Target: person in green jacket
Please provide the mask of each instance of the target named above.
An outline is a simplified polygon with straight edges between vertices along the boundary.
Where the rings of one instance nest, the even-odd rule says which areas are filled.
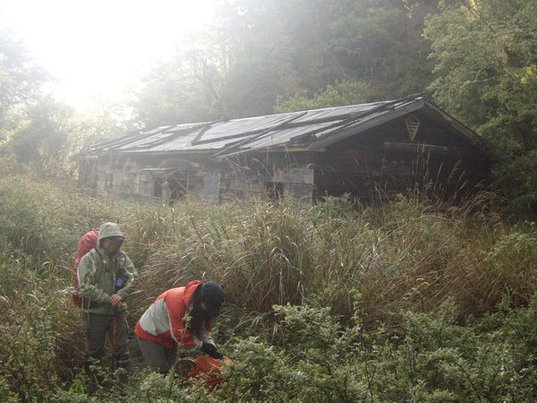
[[[107,333],[111,342],[113,359],[112,370],[114,371],[119,368],[129,369],[128,330],[128,325],[126,317],[126,302],[128,295],[132,292],[134,279],[136,272],[134,265],[126,254],[120,250],[125,238],[117,224],[110,222],[105,222],[100,227],[96,246],[82,257],[78,269],[78,277],[80,293],[86,302],[82,307],[86,328],[86,364],[91,373],[90,365],[93,361],[101,359],[104,353],[105,342]]]

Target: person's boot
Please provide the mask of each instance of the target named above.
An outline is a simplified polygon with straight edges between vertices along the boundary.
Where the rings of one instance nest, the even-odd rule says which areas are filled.
[[[102,370],[99,365],[100,361],[97,359],[92,357],[88,357],[84,364],[84,368],[87,378],[87,382],[86,387],[88,394],[92,395],[102,386],[103,380],[103,375]]]
[[[115,386],[119,389],[119,394],[122,396],[126,396],[128,393],[128,389],[130,377],[130,364],[129,359],[122,360],[120,359],[115,359],[113,364],[112,373],[113,378]]]

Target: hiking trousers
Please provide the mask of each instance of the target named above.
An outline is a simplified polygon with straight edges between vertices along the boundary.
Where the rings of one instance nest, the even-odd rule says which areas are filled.
[[[171,349],[165,347],[155,342],[138,338],[138,344],[142,353],[144,360],[150,368],[154,371],[162,374],[166,374],[175,362],[177,355],[177,348]]]
[[[88,361],[92,359],[97,360],[103,358],[107,334],[110,341],[113,362],[112,366],[112,370],[119,368],[129,369],[128,331],[129,330],[125,312],[121,311],[114,315],[104,315],[89,313],[84,313],[86,329],[86,357]]]

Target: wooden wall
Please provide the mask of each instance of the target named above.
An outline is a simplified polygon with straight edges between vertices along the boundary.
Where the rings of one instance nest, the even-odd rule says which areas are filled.
[[[420,126],[414,138],[411,138],[404,117],[353,137],[327,148],[326,152],[319,154],[315,160],[315,198],[320,198],[326,195],[338,196],[347,193],[363,201],[374,199],[380,194],[386,195],[411,189],[432,194],[445,200],[462,197],[469,192],[474,191],[479,182],[486,181],[490,174],[490,163],[484,155],[464,137],[440,126],[426,116],[416,114],[420,121]]]

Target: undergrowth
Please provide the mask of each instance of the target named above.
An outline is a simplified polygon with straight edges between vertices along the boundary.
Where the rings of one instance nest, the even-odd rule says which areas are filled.
[[[118,390],[112,387],[88,396],[81,364],[84,338],[79,313],[70,301],[71,265],[79,236],[105,221],[117,221],[128,237],[124,247],[138,268],[137,290],[129,302],[129,321],[133,325],[158,293],[196,278],[218,281],[226,291],[227,302],[213,334],[236,364],[225,369],[225,382],[212,391],[202,384],[148,374],[133,345],[135,368],[127,392],[129,401],[475,401],[526,401],[536,399],[537,300],[533,297],[537,283],[537,229],[533,223],[508,224],[478,205],[440,210],[430,203],[403,196],[389,204],[357,209],[347,199],[332,198],[307,209],[286,201],[278,204],[238,202],[218,205],[188,199],[171,207],[90,198],[67,184],[60,186],[19,176],[0,179],[0,401],[116,401]]]

